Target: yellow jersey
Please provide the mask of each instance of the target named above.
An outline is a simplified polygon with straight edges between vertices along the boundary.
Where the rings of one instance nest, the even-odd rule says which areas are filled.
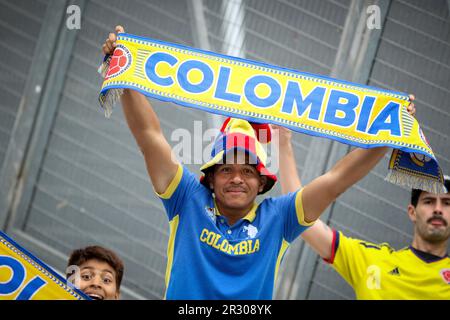
[[[410,247],[396,251],[387,244],[375,244],[360,240],[347,237],[340,232],[334,231],[332,257],[327,262],[332,264],[333,268],[352,286],[356,294],[357,299],[369,300],[382,299],[402,300],[406,299],[417,300],[421,299],[450,300],[450,257],[448,256],[442,258],[426,259],[416,250]]]

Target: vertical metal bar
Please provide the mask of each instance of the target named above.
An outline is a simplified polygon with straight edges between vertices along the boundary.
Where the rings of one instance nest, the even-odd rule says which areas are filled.
[[[447,7],[448,10],[447,15],[450,20],[450,0],[447,0],[448,8]]]
[[[204,14],[203,1],[201,0],[190,0],[190,5],[188,8],[191,19],[190,18],[192,32],[195,46],[205,50],[211,50],[208,35],[208,31],[206,21]]]
[[[37,111],[35,115],[33,127],[30,131],[30,138],[26,147],[20,171],[19,171],[8,212],[8,216],[5,222],[5,228],[22,228],[26,222],[27,217],[32,200],[44,156],[53,122],[55,117],[61,96],[67,69],[71,58],[72,49],[77,35],[77,31],[66,28],[65,20],[67,7],[68,3],[56,0],[52,0],[49,5],[51,9],[48,13],[49,24],[41,33],[45,39],[46,32],[51,29],[55,34],[55,45],[53,49],[47,53],[49,59],[47,76],[45,80],[42,84],[42,94],[39,101],[36,106]],[[79,6],[82,10],[85,4],[85,0],[78,0],[70,2]]]
[[[224,19],[222,25],[222,31],[224,36],[224,40],[222,50],[225,54],[245,58],[245,30],[244,26],[245,16],[245,12],[243,8],[243,4],[242,0],[231,0],[222,2],[222,11]]]
[[[204,50],[211,51],[211,48],[208,36],[208,30],[205,17],[204,12],[203,0],[190,0],[190,4],[188,8],[190,16],[191,26],[195,46]],[[221,117],[217,115],[212,114],[208,114],[209,124],[210,128],[220,128],[222,123]]]
[[[66,1],[51,0],[48,4],[43,24],[40,31],[32,63],[16,117],[12,131],[4,160],[3,165],[0,169],[0,228],[6,229],[6,225],[10,219],[8,213],[12,204],[17,189],[21,187],[18,182],[23,172],[23,162],[28,149],[30,139],[35,125],[36,115],[38,111],[52,58],[59,32],[59,28],[54,27],[60,25],[61,19],[65,13]]]

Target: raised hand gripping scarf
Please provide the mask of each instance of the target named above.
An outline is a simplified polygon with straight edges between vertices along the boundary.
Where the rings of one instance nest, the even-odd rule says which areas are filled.
[[[66,284],[66,280],[45,264],[19,245],[0,230],[0,300],[92,300],[80,290]]]
[[[298,132],[331,139],[354,146],[365,148],[388,146],[395,149],[390,160],[387,181],[435,193],[444,192],[443,176],[435,157],[416,119],[407,112],[408,96],[403,93],[385,90],[256,62],[124,33],[118,35],[117,46],[112,57],[106,57],[102,67],[104,79],[99,99],[107,117],[111,114],[113,105],[119,98],[124,88],[134,89],[150,97],[205,111],[255,122],[277,124]]]

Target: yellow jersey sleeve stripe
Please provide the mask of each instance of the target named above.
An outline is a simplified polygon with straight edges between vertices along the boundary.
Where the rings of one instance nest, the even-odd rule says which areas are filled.
[[[167,250],[167,264],[165,276],[165,279],[166,291],[167,289],[169,284],[171,272],[173,260],[174,252],[175,239],[178,227],[179,221],[179,217],[177,214],[169,223],[170,229],[170,233]],[[167,291],[166,292],[164,298],[165,300]]]
[[[295,200],[295,205],[298,223],[303,226],[304,226],[308,227],[313,225],[315,221],[310,222],[306,222],[304,218],[304,214],[302,198],[303,187],[302,189],[298,191]]]
[[[157,195],[159,197],[163,199],[170,199],[173,194],[178,186],[181,180],[183,173],[183,166],[179,163],[178,168],[176,174],[165,191],[163,192],[165,193],[160,194],[154,190],[154,191]]]
[[[277,259],[275,271],[274,284],[277,280],[279,268],[282,258],[284,255],[289,246],[289,242],[287,242],[284,238],[279,253]]]

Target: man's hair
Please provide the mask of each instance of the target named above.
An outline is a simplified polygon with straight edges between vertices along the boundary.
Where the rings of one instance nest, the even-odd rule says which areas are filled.
[[[415,207],[417,206],[420,195],[423,191],[424,190],[416,189],[412,189],[411,194],[411,198],[410,203]],[[446,176],[448,175],[444,176],[444,184],[447,190],[447,192],[450,192],[450,176]]]
[[[78,249],[73,251],[70,256],[68,262],[68,266],[74,265],[79,266],[90,260],[98,260],[106,263],[112,267],[116,274],[117,291],[119,291],[124,271],[124,266],[123,262],[117,255],[117,254],[110,250],[99,246],[90,246]]]

